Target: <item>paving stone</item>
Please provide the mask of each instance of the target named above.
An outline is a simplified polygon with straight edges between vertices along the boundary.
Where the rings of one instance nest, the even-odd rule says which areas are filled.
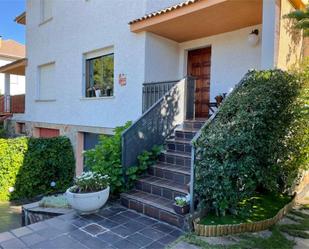
[[[32,230],[25,226],[26,227],[23,227],[12,230],[11,231],[16,237],[20,237],[31,233],[33,232]]]
[[[93,222],[83,218],[76,218],[78,219],[74,219],[70,221],[71,224],[78,227],[82,227],[87,225]]]
[[[16,238],[12,238],[14,239],[7,240],[1,243],[0,244],[3,249],[17,249],[26,248],[26,245],[20,240]]]
[[[40,235],[46,239],[52,239],[64,233],[62,232],[64,231],[61,231],[53,227],[48,227],[44,229],[42,229],[40,230],[36,232],[36,233]]]
[[[167,235],[163,237],[158,240],[156,240],[164,245],[170,244],[170,243],[174,242],[177,238],[173,236],[169,235]]]
[[[169,234],[171,235],[178,238],[179,237],[185,233],[181,230],[177,229],[176,229]]]
[[[119,223],[113,221],[108,219],[105,219],[97,223],[100,225],[104,227],[105,228],[110,229],[114,227],[119,225]]]
[[[103,217],[95,214],[90,214],[88,215],[82,215],[81,217],[84,219],[92,221],[96,223],[104,219]]]
[[[171,226],[166,224],[160,223],[156,223],[158,224],[155,224],[151,227],[153,228],[160,231],[164,233],[169,233],[173,231],[174,229],[175,228]]]
[[[84,231],[80,229],[77,230],[73,231],[68,234],[71,237],[81,242],[85,241],[94,237]]]
[[[152,225],[158,223],[158,221],[154,219],[143,216],[140,217],[134,220],[141,223],[145,225]]]
[[[124,216],[120,214],[119,214],[109,217],[109,219],[117,223],[122,223],[122,224],[127,222],[131,220],[129,217]]]
[[[35,233],[31,233],[31,234],[26,235],[20,238],[27,246],[31,246],[43,241],[46,240],[45,238],[40,235]]]
[[[151,228],[147,228],[145,229],[140,231],[140,233],[154,240],[157,240],[165,236],[165,233],[162,232]]]
[[[48,227],[48,225],[43,221],[44,222],[40,222],[29,225],[28,228],[32,229],[32,230],[36,231],[44,229]]]
[[[133,234],[127,237],[128,240],[139,246],[145,247],[146,246],[154,242],[153,240],[147,237],[146,237],[139,233],[134,233],[136,234]]]
[[[0,243],[4,241],[5,241],[15,238],[15,237],[12,233],[8,232],[2,232],[4,233],[0,233]]]
[[[122,237],[126,237],[134,233],[134,231],[129,231],[127,228],[127,227],[121,225],[116,227],[115,227],[111,229],[111,231]]]
[[[186,242],[182,241],[181,241],[175,245],[170,248],[173,249],[199,249],[201,248],[194,245],[192,245]]]
[[[166,246],[162,244],[156,241],[157,242],[154,242],[146,247],[146,249],[164,249],[165,247]]]
[[[81,228],[83,230],[89,233],[94,236],[100,233],[102,233],[106,231],[106,229],[101,226],[97,224],[93,224],[95,223],[91,224]]]
[[[136,222],[132,220],[128,222],[122,225],[126,227],[127,227],[129,231],[137,232],[138,231],[143,229],[144,228],[146,227],[143,224]]]
[[[106,242],[99,239],[95,237],[91,237],[93,238],[90,238],[81,242],[82,244],[88,248],[93,249],[103,249],[112,248],[111,245],[110,245]],[[74,248],[73,248],[71,249],[76,249]]]
[[[130,219],[135,219],[141,217],[141,215],[136,213],[137,212],[129,211],[130,210],[122,212],[121,211],[121,215],[127,217],[132,218]]]
[[[106,231],[108,232],[105,232],[101,234],[97,235],[97,238],[101,240],[110,244],[113,244],[124,238],[110,231]]]
[[[114,244],[113,246],[119,249],[140,249],[141,247],[137,245],[126,239],[123,239],[119,241]]]

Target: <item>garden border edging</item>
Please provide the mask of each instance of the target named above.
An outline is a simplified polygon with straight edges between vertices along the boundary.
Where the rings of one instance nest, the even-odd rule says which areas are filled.
[[[193,222],[195,232],[197,235],[209,237],[216,236],[228,235],[232,234],[248,232],[256,232],[260,231],[265,230],[270,227],[276,223],[286,214],[290,211],[295,204],[296,196],[294,196],[291,202],[287,204],[281,209],[278,212],[274,217],[264,220],[251,223],[230,224],[226,225],[207,225],[199,224],[200,218],[195,219]]]

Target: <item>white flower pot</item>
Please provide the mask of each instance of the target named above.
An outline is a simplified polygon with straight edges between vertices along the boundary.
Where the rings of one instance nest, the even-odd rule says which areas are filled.
[[[67,190],[65,195],[69,203],[72,207],[74,209],[79,213],[82,214],[88,214],[97,212],[107,201],[109,196],[110,189],[109,185],[107,188],[101,191],[89,193],[72,193],[69,188]]]

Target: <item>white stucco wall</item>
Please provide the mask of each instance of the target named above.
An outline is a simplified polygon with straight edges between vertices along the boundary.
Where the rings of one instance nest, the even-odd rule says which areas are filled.
[[[145,82],[159,82],[164,81],[179,80],[179,43],[156,35],[151,33],[146,33],[145,58]]]
[[[11,95],[15,95],[24,94],[25,92],[25,78],[24,76],[12,75],[10,77],[11,82],[10,89],[10,93]],[[5,86],[4,88],[5,82],[5,75],[1,73],[0,74],[0,95],[3,94],[4,94]],[[5,57],[0,57],[0,66],[3,66],[10,63],[14,61],[13,59],[3,58]]]
[[[261,53],[261,40],[255,47],[251,47],[247,42],[248,34],[253,30],[258,28],[261,34],[261,25],[258,25],[231,32],[203,38],[192,41],[186,42],[180,44],[180,71],[183,78],[187,73],[187,51],[198,48],[211,46],[212,50],[211,59],[211,68],[210,91],[210,102],[215,102],[214,97],[220,93],[229,92],[241,79],[249,69],[260,69]]]

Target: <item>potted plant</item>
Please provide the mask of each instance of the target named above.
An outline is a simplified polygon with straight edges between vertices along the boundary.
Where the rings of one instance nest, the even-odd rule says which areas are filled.
[[[102,175],[98,173],[92,172],[85,172],[80,176],[76,177],[75,181],[75,185],[66,190],[66,197],[69,203],[78,213],[85,214],[95,213],[105,204],[108,199],[110,190],[109,183],[109,177],[106,175]]]
[[[179,214],[186,214],[188,213],[190,209],[189,202],[190,202],[189,195],[185,196],[187,197],[175,197],[175,204],[174,202],[173,207],[176,213]]]

